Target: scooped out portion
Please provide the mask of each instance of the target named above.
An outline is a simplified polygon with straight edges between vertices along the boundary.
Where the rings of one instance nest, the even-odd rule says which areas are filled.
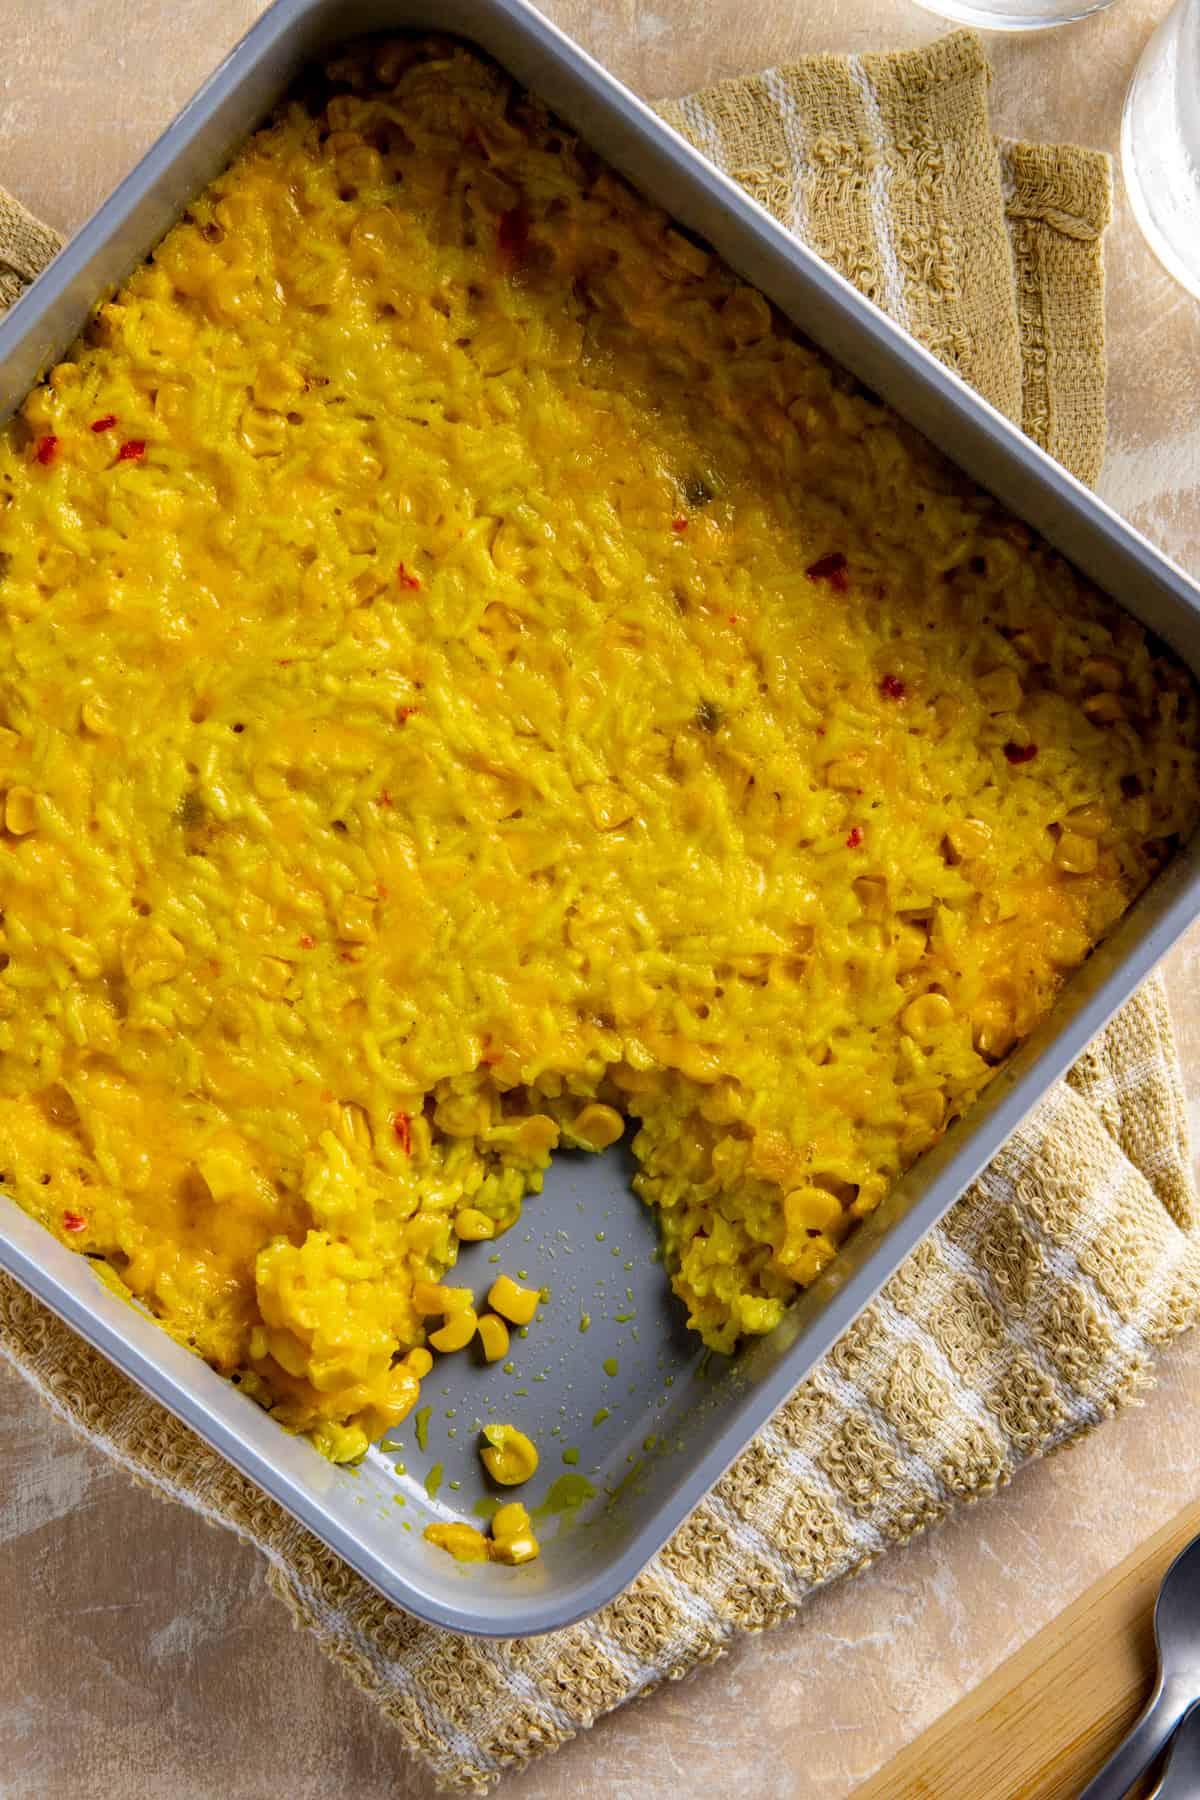
[[[600,1152],[628,1132],[673,1289],[707,1346],[770,1330],[902,1172],[970,1103],[1197,819],[1196,692],[1180,664],[850,379],[488,62],[448,40],[413,38],[357,50],[326,70],[320,103],[288,102],[205,192],[25,403],[0,440],[0,1159],[6,1187],[62,1240],[105,1262],[170,1331],[338,1460],[409,1413],[433,1357],[475,1342],[502,1356],[510,1315],[445,1298],[459,1244],[503,1235],[560,1147]]]

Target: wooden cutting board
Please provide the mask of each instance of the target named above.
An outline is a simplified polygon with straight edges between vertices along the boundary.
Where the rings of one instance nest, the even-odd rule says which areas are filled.
[[[1074,1800],[1121,1739],[1149,1697],[1156,1667],[1152,1622],[1154,1604],[1163,1574],[1180,1550],[1200,1532],[1199,1499],[1093,1586],[858,1791],[854,1800]],[[1148,1781],[1133,1792],[1147,1792]]]

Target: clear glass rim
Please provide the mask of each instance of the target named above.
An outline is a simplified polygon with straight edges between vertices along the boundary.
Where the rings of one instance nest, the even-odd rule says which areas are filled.
[[[1074,23],[1113,4],[1113,0],[1091,0],[1091,4],[1074,4],[1061,11],[1032,16],[991,10],[987,7],[967,3],[959,4],[954,0],[916,0],[916,4],[928,12],[960,24],[995,33],[1032,33]]]
[[[1120,141],[1121,164],[1126,194],[1137,224],[1148,246],[1169,275],[1196,299],[1200,300],[1200,273],[1184,264],[1170,241],[1156,222],[1137,169],[1137,159],[1133,147],[1133,130],[1132,119],[1138,75],[1136,71],[1126,95],[1122,118]]]

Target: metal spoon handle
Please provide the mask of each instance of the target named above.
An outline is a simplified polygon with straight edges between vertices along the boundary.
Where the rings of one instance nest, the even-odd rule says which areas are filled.
[[[1194,1800],[1200,1792],[1200,1706],[1194,1705],[1176,1731],[1161,1779],[1147,1800]]]
[[[1194,1694],[1173,1683],[1163,1683],[1158,1686],[1148,1705],[1109,1759],[1080,1795],[1078,1800],[1123,1800],[1131,1786],[1159,1754],[1194,1699]]]

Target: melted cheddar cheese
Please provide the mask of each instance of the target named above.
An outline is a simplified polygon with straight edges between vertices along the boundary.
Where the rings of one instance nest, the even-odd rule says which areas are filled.
[[[350,55],[332,68],[319,110],[291,101],[200,197],[5,430],[0,451],[0,1170],[21,1204],[67,1242],[106,1261],[166,1328],[336,1457],[351,1456],[413,1406],[428,1325],[412,1294],[452,1265],[458,1240],[507,1228],[560,1143],[600,1149],[633,1118],[638,1191],[658,1209],[671,1282],[709,1346],[768,1330],[890,1184],[970,1103],[1197,816],[1195,692],[1177,663],[850,380],[486,62],[450,43],[414,40]]]

